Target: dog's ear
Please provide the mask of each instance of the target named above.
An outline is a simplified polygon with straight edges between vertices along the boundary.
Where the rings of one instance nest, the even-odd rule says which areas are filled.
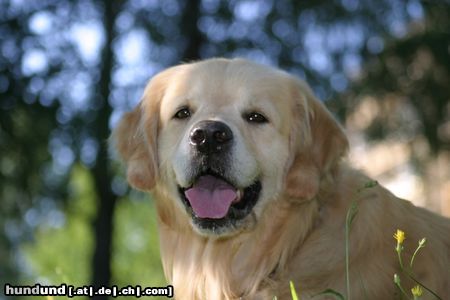
[[[127,171],[127,179],[132,187],[142,190],[148,190],[152,189],[155,183],[157,172],[156,145],[153,141],[148,143],[144,131],[142,120],[143,110],[141,104],[131,112],[126,113],[121,119],[119,124],[114,131],[111,139],[121,158],[125,163]],[[155,130],[151,128],[147,128],[151,135],[156,135]]]
[[[315,98],[312,92],[308,86],[299,80],[293,79],[294,82],[293,95],[295,105],[294,112],[294,120],[291,132],[291,151],[292,155],[286,181],[286,192],[291,197],[306,200],[312,199],[317,194],[322,177],[331,173],[340,159],[348,149],[348,141],[341,127],[321,102]]]
[[[154,187],[158,174],[157,141],[159,122],[159,109],[161,100],[163,96],[169,72],[166,71],[154,77],[149,83],[146,88],[142,99],[138,106],[132,111],[125,114],[112,134],[111,141],[122,159],[125,163],[127,170],[127,179],[131,186],[137,189],[146,191],[150,190]]]

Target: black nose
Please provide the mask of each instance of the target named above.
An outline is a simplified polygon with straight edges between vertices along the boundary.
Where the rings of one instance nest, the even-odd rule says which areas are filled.
[[[230,147],[233,136],[231,129],[225,124],[223,122],[206,120],[207,121],[201,121],[194,126],[190,133],[190,144],[198,151],[202,153],[207,154],[219,152],[223,151]]]

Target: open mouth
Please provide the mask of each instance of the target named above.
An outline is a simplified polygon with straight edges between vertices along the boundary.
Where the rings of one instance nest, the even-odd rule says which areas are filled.
[[[191,186],[186,188],[178,187],[180,196],[194,221],[200,227],[206,229],[213,229],[219,227],[232,225],[234,221],[241,220],[251,212],[257,201],[262,187],[259,179],[248,187],[241,189],[237,188],[223,177],[211,171],[207,171],[199,175]]]

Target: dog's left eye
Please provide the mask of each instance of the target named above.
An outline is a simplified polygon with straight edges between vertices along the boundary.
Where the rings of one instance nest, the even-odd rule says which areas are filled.
[[[263,115],[261,113],[255,112],[244,113],[243,117],[247,122],[252,123],[268,123],[268,119]]]
[[[191,116],[191,112],[188,107],[183,107],[176,112],[173,117],[175,119],[185,119],[190,117]]]

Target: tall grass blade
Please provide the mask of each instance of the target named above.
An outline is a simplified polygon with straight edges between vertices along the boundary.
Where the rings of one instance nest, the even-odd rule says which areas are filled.
[[[353,201],[349,210],[347,211],[345,227],[345,257],[346,279],[346,286],[347,300],[350,300],[350,284],[349,263],[349,237],[351,224],[352,224],[357,213],[357,206],[356,201]]]
[[[296,291],[294,284],[291,280],[290,283],[290,288],[291,292],[292,300],[299,300],[299,298]]]

